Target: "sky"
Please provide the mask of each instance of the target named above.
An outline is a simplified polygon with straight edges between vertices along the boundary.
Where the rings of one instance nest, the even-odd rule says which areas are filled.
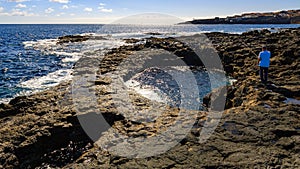
[[[115,21],[128,16],[146,13],[158,13],[165,14],[180,18],[183,21],[202,18],[220,17],[224,17],[247,12],[266,12],[293,9],[300,9],[300,4],[299,0],[84,0],[86,1],[80,0],[0,0],[0,23],[90,23],[101,24],[114,23]]]

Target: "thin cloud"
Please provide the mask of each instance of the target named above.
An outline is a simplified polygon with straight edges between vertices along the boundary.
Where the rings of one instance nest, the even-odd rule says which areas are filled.
[[[106,9],[104,8],[99,10],[102,12],[106,13],[110,13],[114,10],[110,9]]]
[[[54,2],[61,3],[65,3],[65,4],[69,3],[69,0],[49,0],[49,2]]]
[[[101,12],[106,13],[110,13],[114,10],[112,9],[105,8],[106,4],[102,3],[100,3],[98,8],[100,11]]]
[[[62,12],[62,13],[57,14],[56,16],[60,17],[61,16],[66,14]]]
[[[14,7],[19,8],[24,8],[28,7],[24,4],[20,4],[22,3],[18,4]]]
[[[63,4],[62,9],[69,9],[69,6],[68,5],[64,5]]]
[[[6,0],[9,2],[17,2],[18,3],[22,2],[31,1],[29,0]]]
[[[4,10],[4,8],[2,7],[0,7],[0,12],[3,12]]]
[[[45,11],[45,13],[49,14],[55,11],[54,10],[53,8],[47,8]]]
[[[13,10],[11,14],[9,15],[12,16],[35,16],[35,14],[33,13],[28,13],[27,11]]]
[[[85,8],[84,11],[88,12],[92,12],[94,10],[91,8]]]
[[[5,12],[7,13],[0,13],[0,16],[39,16],[33,13],[30,13],[26,11],[22,11],[19,9],[14,9],[9,13]]]

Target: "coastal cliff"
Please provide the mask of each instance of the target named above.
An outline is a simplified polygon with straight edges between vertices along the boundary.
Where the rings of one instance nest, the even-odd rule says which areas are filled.
[[[275,12],[263,13],[246,13],[241,15],[229,16],[225,18],[216,17],[211,19],[195,19],[192,21],[185,22],[180,24],[299,24],[300,22],[300,10],[290,10],[286,11]]]
[[[206,34],[221,58],[226,74],[237,80],[234,84],[227,87],[228,91],[225,112],[215,132],[205,143],[199,143],[198,137],[206,117],[206,112],[198,111],[195,125],[185,138],[179,144],[163,154],[153,157],[133,159],[115,156],[104,150],[96,144],[85,134],[77,118],[77,113],[71,93],[70,83],[64,83],[49,90],[29,96],[17,97],[8,104],[0,104],[0,168],[112,168],[249,168],[300,168],[300,162],[300,107],[299,103],[300,95],[300,55],[299,51],[300,39],[300,28],[296,29],[284,29],[274,34],[267,30],[246,32],[242,34],[210,33]],[[154,122],[145,124],[138,124],[126,119],[118,113],[111,99],[113,92],[108,87],[111,83],[111,78],[98,76],[95,82],[95,90],[98,97],[99,109],[104,117],[114,128],[127,135],[150,137],[160,132],[163,128],[172,124],[178,112],[177,108],[168,108],[165,113]],[[114,71],[118,65],[123,59],[136,52],[146,49],[163,49],[171,52],[192,65],[193,61],[193,52],[177,40],[173,38],[149,38],[141,40],[128,39],[127,42],[134,44],[114,49],[108,53],[99,67],[99,73],[104,75]],[[270,73],[270,81],[267,85],[260,83],[258,74],[257,59],[254,53],[258,54],[264,44],[267,44],[272,54]],[[143,110],[151,108],[149,100],[136,93],[130,93],[135,105]],[[208,105],[212,98],[208,94],[204,99],[204,105]],[[107,141],[115,142],[119,140],[111,140],[108,136]],[[88,110],[89,104],[82,108]],[[105,131],[101,131],[100,135],[105,135]],[[140,41],[146,41],[146,43],[135,43]],[[196,39],[197,35],[192,38]]]

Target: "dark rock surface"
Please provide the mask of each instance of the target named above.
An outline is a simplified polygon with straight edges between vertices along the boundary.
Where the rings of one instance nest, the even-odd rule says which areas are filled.
[[[217,33],[210,33],[206,34],[219,54],[227,74],[238,80],[232,86],[228,86],[226,108],[220,123],[211,137],[204,143],[199,143],[198,137],[208,112],[197,112],[196,122],[189,134],[177,145],[165,153],[154,157],[132,159],[115,156],[104,150],[96,144],[85,134],[76,116],[97,116],[88,110],[92,106],[88,104],[79,109],[88,111],[77,115],[77,109],[73,103],[77,101],[72,96],[70,83],[65,83],[46,91],[30,96],[17,97],[8,104],[0,104],[0,168],[122,168],[300,168],[300,105],[285,102],[286,98],[300,99],[299,42],[300,29],[287,29],[276,33],[265,31],[256,31],[245,33],[241,35]],[[113,99],[114,91],[108,87],[112,83],[113,73],[124,59],[133,54],[144,49],[162,49],[175,53],[181,59],[191,66],[204,66],[196,57],[192,49],[172,38],[163,39],[155,38],[148,38],[146,43],[121,47],[113,50],[106,55],[99,66],[97,79],[93,82],[98,104],[97,108],[108,122],[122,134],[134,137],[152,137],[172,124],[178,115],[178,108],[168,108],[154,121],[147,123],[136,123],[125,118],[134,116],[136,112],[125,111],[122,116],[118,113]],[[254,54],[258,54],[262,45],[267,44],[272,54],[270,73],[270,81],[266,84],[260,83],[258,74],[257,58]],[[162,108],[133,92],[130,97],[136,107],[140,110],[151,110],[155,112]],[[118,140],[110,140],[105,131],[101,131],[100,135],[112,142]],[[208,94],[203,103],[209,108],[208,103],[212,101]],[[87,60],[82,65],[88,64],[94,60]],[[176,60],[168,60],[167,63],[172,64]],[[197,35],[191,39],[197,39]],[[142,118],[138,116],[133,117]]]
[[[107,40],[107,39],[101,36],[87,35],[65,35],[67,36],[58,37],[58,42],[56,43],[60,44],[67,43],[82,42],[89,40]]]

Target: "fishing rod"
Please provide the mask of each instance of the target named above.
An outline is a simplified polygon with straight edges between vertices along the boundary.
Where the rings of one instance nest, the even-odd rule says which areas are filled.
[[[257,57],[258,57],[258,55],[244,42],[242,42],[244,46],[249,48],[250,50],[249,51]]]

